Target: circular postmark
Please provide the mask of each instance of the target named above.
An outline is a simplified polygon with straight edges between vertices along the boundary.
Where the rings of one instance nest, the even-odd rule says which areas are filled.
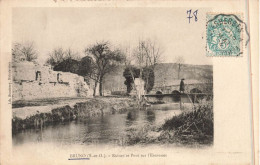
[[[243,52],[243,32],[245,28],[247,33],[247,31],[245,23],[241,20],[241,15],[227,14],[221,14],[215,15],[211,14],[207,14],[207,26],[206,30],[207,38],[207,56],[241,56]],[[249,37],[246,43],[246,45],[249,40]]]

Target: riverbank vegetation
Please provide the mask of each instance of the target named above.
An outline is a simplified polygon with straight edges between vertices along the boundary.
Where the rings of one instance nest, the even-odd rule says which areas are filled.
[[[13,113],[12,126],[12,130],[13,134],[14,134],[26,129],[40,129],[46,126],[69,121],[78,120],[85,120],[89,118],[94,117],[113,114],[120,113],[127,111],[127,109],[135,107],[135,102],[132,98],[126,97],[122,98],[110,97],[101,97],[97,98],[89,99],[84,101],[80,100],[73,105],[68,104],[67,100],[63,100],[63,104],[61,103],[59,107],[54,108],[47,112],[43,111],[45,106],[33,106],[41,101],[37,100],[35,102],[31,101],[30,103],[38,112],[34,114],[28,114],[22,118],[14,114]],[[27,112],[27,107],[23,107],[21,103],[19,111],[23,111],[18,114],[23,114]],[[52,103],[54,102],[49,102]]]
[[[203,145],[209,145],[213,143],[214,123],[212,102],[210,103],[205,103],[197,105],[193,111],[188,111],[181,114],[177,116],[173,116],[173,117],[165,121],[165,123],[157,127],[149,125],[145,125],[144,127],[138,129],[133,128],[128,130],[127,141],[126,139],[128,145],[140,144],[159,143],[174,143],[186,145],[192,145],[196,144]]]
[[[214,123],[213,125],[214,120],[213,115],[213,108],[212,103],[204,103],[206,104],[201,104],[195,107],[195,110],[190,112],[185,112],[178,116],[175,116],[168,120],[163,124],[161,128],[164,132],[165,135],[169,135],[164,137],[166,139],[170,141],[168,142],[178,142],[186,144],[192,143],[209,144],[213,142],[213,131]]]

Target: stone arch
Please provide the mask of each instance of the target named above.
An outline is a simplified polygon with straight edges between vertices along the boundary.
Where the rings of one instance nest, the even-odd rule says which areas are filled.
[[[197,88],[194,88],[190,90],[190,92],[191,94],[195,94],[195,95],[191,95],[191,98],[193,103],[197,102],[195,103],[199,102],[197,101],[203,98],[203,96],[201,95],[197,95],[195,93],[202,93],[202,91],[201,90]]]
[[[164,94],[160,91],[158,91],[157,90],[156,95],[159,95],[155,97],[159,100],[162,100],[163,98],[162,94]]]
[[[201,90],[197,88],[194,88],[190,90],[190,93],[202,93],[202,91]]]
[[[171,94],[180,95],[180,92],[177,90],[173,90],[171,93]]]
[[[173,102],[180,101],[180,97],[181,93],[177,90],[174,90],[170,93],[173,94],[172,96],[172,100],[175,101]]]

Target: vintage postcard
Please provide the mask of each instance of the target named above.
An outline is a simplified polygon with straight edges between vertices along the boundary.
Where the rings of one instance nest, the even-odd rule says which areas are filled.
[[[0,7],[1,25],[1,96],[1,128],[0,132],[1,146],[0,162],[4,165],[15,164],[114,164],[122,165],[179,164],[250,164],[254,165],[259,164],[259,119],[258,105],[259,31],[258,0],[220,1],[105,1],[69,0],[43,0],[33,1],[29,0],[19,1],[3,0]]]

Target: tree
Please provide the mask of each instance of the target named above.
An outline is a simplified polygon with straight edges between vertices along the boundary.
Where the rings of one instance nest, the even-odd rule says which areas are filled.
[[[175,61],[178,65],[178,79],[180,79],[180,76],[181,68],[184,62],[184,58],[181,56],[177,56],[179,57],[176,57]]]
[[[134,83],[134,79],[139,77],[140,75],[140,70],[133,66],[132,66],[125,68],[125,69],[123,73],[123,75],[125,78],[126,79],[124,83],[127,87],[127,93],[129,94],[133,88],[132,84]],[[133,76],[131,75],[133,74]],[[131,73],[132,71],[132,74]]]
[[[162,56],[163,50],[159,43],[157,42],[155,41],[157,40],[145,39],[147,40],[143,40],[139,41],[139,43],[137,47],[134,51],[134,55],[136,58],[137,63],[139,66],[146,67],[151,67],[154,69],[155,66],[162,60]]]
[[[106,74],[111,72],[115,70],[120,63],[124,60],[122,53],[119,49],[113,50],[111,50],[109,42],[99,42],[95,44],[84,50],[93,60],[93,70],[94,68],[96,75],[95,73],[96,78],[95,82],[94,93],[95,95],[96,86],[98,82],[99,84],[99,93],[101,97],[102,95],[102,91],[103,79]]]
[[[140,76],[145,82],[145,91],[147,92],[151,91],[154,85],[154,71],[155,67],[162,59],[162,55],[163,51],[162,48],[156,40],[155,40],[145,39],[147,40],[143,40],[139,41],[139,45],[138,46],[134,51],[134,55],[136,59],[138,65],[140,69]]]
[[[140,40],[137,46],[132,49],[130,45],[126,46],[121,49],[125,51],[126,58],[125,63],[126,68],[124,74],[125,79],[126,77],[125,84],[127,87],[127,92],[131,91],[132,87],[136,89],[136,84],[132,83],[135,78],[139,78],[140,77],[144,80],[145,84],[145,91],[147,92],[151,91],[154,85],[155,78],[154,75],[154,71],[155,67],[162,59],[163,49],[162,47],[157,40],[145,39],[147,40]],[[136,77],[136,68],[138,71],[138,77]],[[135,67],[132,66],[137,66]],[[133,86],[130,85],[135,85]]]
[[[145,80],[145,84],[144,89],[145,89],[147,93],[151,91],[153,89],[155,78],[154,73],[154,69],[150,67],[147,67],[143,68],[143,70],[142,79]]]
[[[57,71],[69,72],[77,74],[84,77],[86,82],[89,78],[93,78],[92,77],[91,73],[93,72],[92,61],[93,61],[91,57],[84,57],[80,59],[79,54],[79,53],[72,50],[70,48],[64,51],[62,48],[55,48],[49,55],[49,59],[45,62],[51,65],[52,65],[54,70]]]
[[[95,77],[94,74],[93,59],[91,57],[87,56],[84,57],[80,60],[78,74],[84,77],[92,78],[93,79]]]
[[[61,62],[54,66],[53,70],[56,71],[69,72],[73,73],[78,74],[79,70],[79,66],[80,62],[76,60],[70,58],[68,59],[67,59]]]
[[[80,61],[81,58],[80,57],[78,52],[74,51],[70,48],[68,48],[65,52],[65,59],[73,59],[79,61]]]
[[[58,64],[64,60],[65,58],[65,53],[63,49],[61,48],[58,48],[54,49],[50,54],[49,52],[49,57],[46,62],[46,63],[51,65],[54,66]]]
[[[95,85],[93,94],[95,97],[95,93],[98,80],[97,79],[97,73],[94,65],[93,60],[91,57],[87,56],[84,57],[80,60],[78,73],[79,75],[84,77],[86,83],[90,84],[90,79],[94,80],[96,82]]]
[[[38,56],[38,54],[35,48],[34,42],[27,42],[23,44],[19,43],[14,43],[12,50],[12,55],[13,61],[29,61],[31,62],[36,60]]]
[[[50,54],[49,52],[49,57],[46,62],[48,64],[52,65],[53,67],[57,65],[65,60],[69,59],[73,59],[78,61],[80,60],[78,52],[75,52],[69,48],[70,49],[64,50],[62,49],[64,48],[58,48],[54,49]]]
[[[124,83],[127,87],[127,93],[129,94],[133,88],[132,84],[134,83],[134,79],[136,78],[140,78],[140,69],[137,68],[133,66],[130,66],[124,70],[123,75],[125,78],[126,79]],[[154,83],[154,78],[155,78],[153,69],[149,68],[150,67],[146,67],[142,69],[144,71],[142,71],[143,73],[141,78],[144,80],[146,80],[145,82],[144,89],[147,91],[145,92],[149,92],[153,89]],[[132,75],[133,73],[133,77]]]

